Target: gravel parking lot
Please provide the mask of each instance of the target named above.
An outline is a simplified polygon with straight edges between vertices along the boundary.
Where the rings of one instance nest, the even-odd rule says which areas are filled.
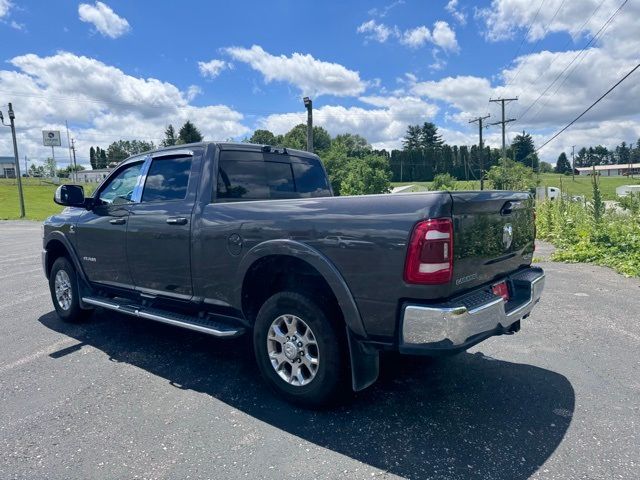
[[[381,381],[341,408],[318,412],[297,409],[273,397],[260,379],[246,339],[227,341],[99,310],[87,324],[67,325],[56,318],[40,263],[41,236],[39,223],[0,221],[0,479],[133,478],[444,478],[513,479],[639,478],[640,465],[640,283],[601,267],[541,262],[547,273],[546,291],[539,306],[517,335],[493,338],[456,357],[441,359],[384,357]]]

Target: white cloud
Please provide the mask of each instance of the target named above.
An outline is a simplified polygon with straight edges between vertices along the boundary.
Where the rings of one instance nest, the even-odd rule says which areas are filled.
[[[360,102],[376,108],[346,107],[338,105],[324,106],[314,110],[314,123],[325,128],[330,134],[335,135],[343,133],[357,133],[363,136],[374,145],[395,145],[403,136],[408,124],[432,120],[438,112],[438,107],[415,97],[394,97],[368,96],[360,98]],[[285,133],[297,124],[305,122],[306,116],[303,112],[268,115],[258,121],[259,128],[266,128],[277,134]]]
[[[533,42],[552,32],[567,32],[575,38],[587,33],[595,34],[605,22],[622,3],[617,0],[586,0],[567,2],[560,0],[547,0],[540,9],[540,2],[533,2],[529,0],[493,0],[489,7],[476,10],[476,17],[482,21],[486,27],[485,36],[489,41],[497,41],[513,38],[516,33],[528,31],[527,41]],[[628,18],[628,22],[635,25],[631,32],[627,32],[627,36],[633,36],[637,27],[637,17],[630,11],[639,9],[633,2],[629,2],[621,11],[620,16]]]
[[[13,5],[11,1],[7,0],[0,0],[0,18],[2,18],[8,15],[10,10]]]
[[[523,54],[493,79],[474,76],[460,76],[443,78],[436,81],[411,81],[407,88],[415,95],[444,104],[446,120],[456,123],[461,131],[469,131],[468,120],[488,112],[498,120],[501,112],[495,104],[488,105],[488,98],[511,97],[518,96],[519,100],[507,106],[507,115],[518,120],[507,125],[512,135],[525,130],[533,134],[538,146],[579,114],[637,64],[637,53],[640,49],[640,41],[635,24],[640,16],[640,5],[629,3],[621,13],[616,16],[598,42],[576,58],[587,39],[582,39],[572,50],[551,52],[545,51]],[[640,84],[635,73],[588,113],[541,152],[542,158],[554,162],[560,150],[569,145],[603,145],[613,147],[622,141],[635,141],[640,135]],[[560,2],[545,4],[533,26],[531,39],[535,40],[546,31],[564,32],[574,37],[582,32],[594,35],[619,6],[617,2],[605,0],[601,9],[590,20],[599,3],[586,1],[581,7],[582,12],[576,12],[574,2],[565,2],[565,6],[559,10]],[[523,18],[532,21],[539,5],[525,0],[502,0],[492,2],[493,12],[499,12],[506,24],[489,24],[496,38],[506,32]],[[487,131],[490,144],[493,140],[492,128]],[[512,14],[517,20],[510,21]],[[551,21],[557,10],[556,18]]]
[[[378,42],[382,43],[386,42],[389,37],[397,34],[396,29],[388,27],[384,24],[379,24],[374,20],[372,19],[368,21],[363,23],[357,28],[357,32],[360,33],[365,34],[365,38],[368,40],[374,40]]]
[[[115,39],[127,33],[130,29],[130,25],[126,19],[117,15],[110,7],[102,2],[98,1],[93,5],[83,3],[79,5],[78,12],[80,20],[84,22],[93,24],[96,29],[103,35]]]
[[[172,123],[177,128],[188,119],[195,123],[207,139],[222,140],[247,134],[249,130],[243,123],[243,115],[225,105],[194,106],[189,103],[200,91],[197,86],[190,86],[185,93],[172,84],[151,78],[144,79],[129,75],[119,69],[92,58],[61,52],[48,58],[30,54],[14,57],[9,63],[15,68],[0,70],[0,83],[4,91],[11,92],[18,122],[19,156],[27,155],[31,159],[45,160],[51,151],[41,145],[41,129],[46,128],[64,130],[64,121],[68,120],[77,143],[80,162],[87,164],[88,149],[92,144],[105,148],[113,141],[120,139],[137,139],[150,140],[158,144],[168,123]],[[0,152],[9,152],[12,148],[8,138],[3,135],[0,139]],[[69,157],[61,152],[55,155],[63,163]]]
[[[267,52],[261,47],[254,44],[251,48],[233,47],[224,50],[237,61],[246,63],[262,74],[266,83],[273,81],[284,81],[299,88],[303,95],[318,96],[328,94],[339,96],[352,96],[361,94],[366,88],[365,82],[361,80],[358,72],[348,69],[340,64],[327,62],[315,59],[311,54],[294,53],[288,57],[284,55],[276,56]]]
[[[11,28],[12,28],[19,31],[25,31],[25,24],[17,22],[14,20],[12,20],[9,24]]]
[[[203,93],[202,89],[199,86],[195,85],[190,85],[188,88],[185,96],[188,101],[192,101],[194,98]]]
[[[450,0],[445,7],[445,10],[449,12],[453,17],[457,21],[462,25],[466,25],[467,19],[466,13],[462,10],[458,8],[458,0]]]
[[[369,16],[385,17],[391,9],[404,4],[406,2],[403,0],[397,0],[381,8],[373,8],[368,11]]]
[[[412,48],[418,48],[422,46],[427,42],[432,41],[432,37],[430,32],[428,28],[424,25],[405,31],[400,39],[401,43],[408,46]]]
[[[459,52],[459,47],[457,41],[455,32],[450,27],[448,23],[444,21],[436,21],[432,33],[433,43],[448,52]]]
[[[369,20],[358,27],[357,32],[365,35],[366,40],[374,40],[380,43],[384,43],[390,38],[397,38],[401,44],[416,49],[421,47],[428,43],[432,43],[447,52],[459,52],[459,47],[455,32],[447,22],[440,20],[435,22],[433,31],[430,31],[428,27],[424,25],[420,25],[401,32],[397,26],[388,26],[382,23],[378,23],[374,20]]]
[[[232,64],[222,60],[217,59],[213,59],[208,62],[200,61],[199,60],[198,65],[200,73],[203,77],[212,79],[217,77],[223,70],[232,68]]]

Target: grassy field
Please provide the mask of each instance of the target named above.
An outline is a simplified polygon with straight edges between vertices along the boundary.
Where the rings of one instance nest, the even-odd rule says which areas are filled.
[[[23,184],[26,218],[32,220],[43,220],[52,214],[60,212],[63,208],[53,202],[53,196],[57,186],[35,178],[24,178]],[[16,180],[10,179],[0,179],[0,220],[14,219],[18,219],[20,214],[18,195],[18,190]],[[89,194],[95,188],[96,184],[84,185],[85,189],[85,194]]]
[[[592,194],[592,190],[591,177],[585,176],[577,176],[572,181],[572,177],[558,174],[541,174],[539,178],[540,180],[540,186],[553,187],[561,187],[564,192],[570,195],[583,195],[587,198],[591,198]],[[604,200],[614,200],[616,196],[615,191],[617,186],[632,184],[640,184],[640,178],[614,177],[600,177],[600,187]],[[461,190],[474,190],[479,189],[479,181],[460,181],[456,183],[456,189]],[[393,186],[414,185],[420,187],[416,190],[430,190],[430,182],[397,182],[392,184]]]

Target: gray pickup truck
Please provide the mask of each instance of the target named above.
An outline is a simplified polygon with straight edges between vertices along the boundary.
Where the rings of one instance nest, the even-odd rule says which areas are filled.
[[[267,383],[288,400],[305,405],[320,405],[336,400],[349,382],[356,392],[374,383],[378,375],[380,351],[388,350],[408,354],[440,355],[461,352],[493,335],[513,334],[539,300],[544,286],[544,271],[531,266],[535,237],[534,204],[528,193],[501,191],[432,192],[410,194],[334,197],[324,168],[318,156],[301,151],[247,144],[207,142],[163,149],[133,157],[120,164],[88,198],[80,186],[62,184],[55,193],[54,202],[69,207],[44,222],[43,265],[57,314],[65,321],[84,320],[95,307],[227,338],[251,332],[257,364]]]

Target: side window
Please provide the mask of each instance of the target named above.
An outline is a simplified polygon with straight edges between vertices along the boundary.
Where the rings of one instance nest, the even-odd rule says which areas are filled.
[[[291,165],[287,163],[277,162],[222,160],[220,163],[217,182],[217,198],[222,201],[257,200],[276,199],[297,198],[300,196],[296,192]]]
[[[292,162],[292,166],[295,179],[296,189],[301,197],[320,197],[331,196],[331,192],[328,183],[326,175],[320,163],[316,160],[301,159],[297,162]]]
[[[189,178],[191,170],[192,156],[182,156],[180,157],[175,157],[154,159],[151,164],[147,175],[141,200],[143,202],[173,200],[180,200],[186,197]]]
[[[217,198],[223,201],[254,200],[268,199],[269,195],[265,175],[265,166],[264,162],[258,161],[235,161],[237,160],[225,161],[220,161],[217,183]]]
[[[105,185],[101,190],[98,198],[102,201],[109,204],[121,204],[130,202],[135,187],[139,178],[143,162],[140,162],[129,165],[122,170]]]
[[[291,166],[289,163],[272,162],[265,162],[265,166],[267,178],[266,180],[269,188],[269,198],[273,199],[294,198],[300,197],[294,192],[296,191]]]

